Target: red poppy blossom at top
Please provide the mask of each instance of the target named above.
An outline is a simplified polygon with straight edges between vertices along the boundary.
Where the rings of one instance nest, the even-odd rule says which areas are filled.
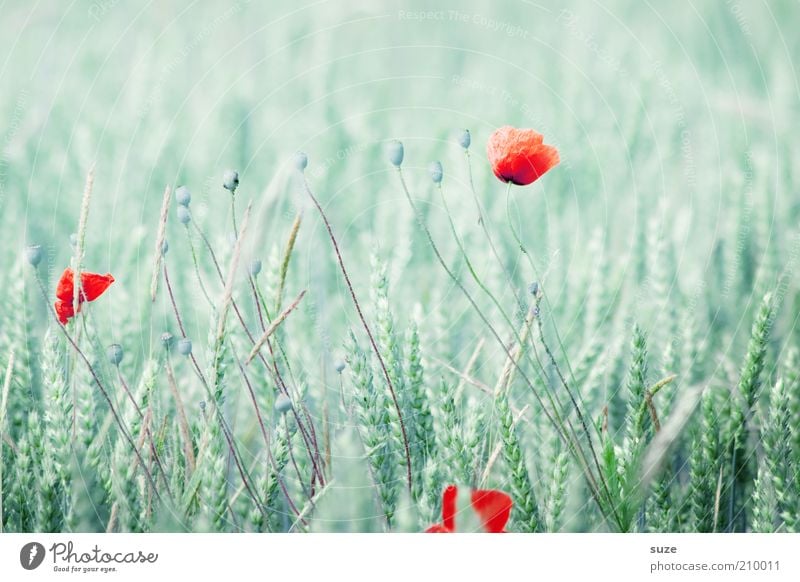
[[[508,521],[513,504],[512,498],[505,493],[497,490],[472,490],[470,497],[471,509],[476,513],[486,533],[505,533],[505,526]],[[442,501],[442,521],[427,528],[426,533],[456,533],[456,511],[458,488],[454,485],[448,485],[443,492]]]
[[[56,294],[55,310],[61,323],[65,325],[75,314],[73,305],[74,297],[74,274],[72,269],[68,267],[62,274],[57,285]],[[81,272],[81,291],[78,303],[78,311],[80,311],[80,305],[85,301],[93,301],[103,294],[116,279],[109,273],[104,275],[86,272]]]
[[[505,126],[498,129],[491,135],[487,144],[487,154],[495,175],[504,182],[524,186],[532,183],[560,162],[559,154],[556,148],[543,143],[543,136],[532,129],[519,129],[509,126]]]

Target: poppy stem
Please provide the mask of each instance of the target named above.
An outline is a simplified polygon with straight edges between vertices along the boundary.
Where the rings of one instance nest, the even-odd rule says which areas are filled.
[[[510,230],[521,251],[525,256],[538,282],[537,303],[536,301],[537,312],[536,319],[539,337],[547,355],[568,395],[579,420],[589,446],[592,457],[605,492],[616,517],[616,510],[610,490],[605,478],[593,443],[593,439],[584,415],[555,357],[545,339],[541,315],[539,308],[542,297],[549,312],[553,313],[549,300],[545,292],[543,283],[540,279],[539,273],[533,260],[515,228],[510,213],[510,200],[512,183],[508,182],[506,192],[506,212]],[[562,342],[553,318],[553,328],[566,363],[573,383],[576,381]],[[578,397],[584,407],[586,407],[579,392]],[[596,433],[600,434],[597,426],[592,423]]]
[[[279,390],[289,397],[289,390],[280,372],[273,351],[272,344],[269,340],[267,344],[272,360],[272,366],[270,366],[263,354],[259,353],[258,356],[267,370],[272,376]],[[305,446],[313,467],[324,484],[324,479],[315,459],[320,457],[320,452],[314,449],[308,434],[308,430],[303,424],[297,412],[291,409],[304,441]],[[208,239],[198,225],[192,221],[195,227],[209,252],[221,283],[224,287],[226,283],[220,266],[212,247]],[[235,300],[231,298],[231,305],[242,327],[250,342],[255,345],[256,339],[250,331]]]
[[[465,156],[467,161],[468,179],[470,188],[477,210],[479,218],[479,223],[481,226],[491,250],[495,258],[502,269],[512,289],[517,288],[514,283],[512,274],[508,269],[507,265],[500,255],[489,232],[482,205],[475,187],[469,149],[465,149]],[[521,296],[515,293],[518,307],[521,309],[525,303]]]
[[[301,174],[304,188],[321,216],[334,249],[340,269],[342,273],[358,315],[365,330],[373,350],[378,360],[388,387],[397,414],[402,436],[403,444],[405,451],[408,489],[412,490],[413,483],[412,470],[412,464],[408,437],[402,412],[393,383],[388,372],[387,367],[364,315],[345,267],[341,253],[330,223],[318,200],[313,193],[304,174]]]
[[[249,483],[238,453],[234,443],[229,429],[216,400],[212,394],[209,386],[201,370],[193,353],[192,352],[189,356],[216,412],[217,418],[224,434],[232,457],[236,465],[242,479],[243,483],[254,503],[256,503],[263,515],[265,511],[262,504],[252,489]],[[181,319],[168,273],[166,259],[163,264],[163,269],[165,282],[177,322],[183,338],[187,337],[186,332]]]
[[[194,269],[200,287],[203,294],[212,310],[212,311],[216,309],[204,284],[201,274],[194,245],[188,225],[185,225],[186,233],[190,247]]]
[[[258,421],[265,443],[265,449],[267,453],[267,465],[275,467],[276,473],[276,477],[286,500],[295,515],[299,517],[300,513],[289,494],[282,477],[277,470],[277,464],[272,454],[271,447],[271,440],[264,421],[257,403],[255,392],[248,376],[240,360],[237,359],[237,363],[248,390],[251,400],[256,411]],[[302,522],[307,525],[305,521]]]
[[[109,408],[120,432],[134,452],[145,476],[157,499],[161,502],[161,497],[156,484],[141,454],[124,424],[124,422],[116,410],[108,392],[101,381],[96,371],[89,360],[72,337],[65,326],[59,321],[58,316],[54,310],[50,309],[48,296],[44,284],[39,275],[38,271],[34,271],[34,275],[48,310],[55,320],[60,329],[77,354],[87,367],[94,381],[101,393]]]
[[[235,237],[238,239],[239,234],[237,225],[236,210],[235,199],[236,199],[235,195],[235,191],[231,191],[231,210],[233,230]]]
[[[245,469],[240,459],[241,455],[238,451],[236,447],[232,432],[226,421],[215,397],[212,393],[210,387],[197,362],[193,354],[190,355],[196,373],[200,379],[209,400],[209,405],[212,407],[226,441],[231,457],[234,461],[243,484],[249,496],[263,517],[267,517],[266,509],[250,484],[251,478]]]
[[[165,282],[176,319],[182,337],[186,338],[187,336],[177,305],[168,273],[168,270],[166,260],[163,260],[163,271]]]
[[[506,212],[510,230],[522,253],[526,258],[538,282],[547,309],[550,314],[554,313],[549,298],[544,289],[544,286],[535,263],[523,242],[519,233],[514,227],[510,214],[510,199],[512,182],[508,182],[506,192]],[[565,348],[555,321],[551,316],[554,331],[560,350],[568,369],[572,382],[575,383],[575,377]]]
[[[510,350],[464,285],[445,262],[437,246],[429,229],[425,223],[419,210],[411,196],[403,175],[402,169],[398,166],[397,171],[402,188],[420,226],[425,233],[429,243],[440,264],[465,297],[501,347],[518,373],[528,385],[548,419],[557,430],[561,438],[584,464],[585,474],[593,496],[601,511],[605,514],[602,504],[598,496],[599,492],[593,472],[586,459],[579,441],[573,442],[556,407],[552,413],[548,410],[533,383],[513,356]]]
[[[170,497],[172,496],[166,472],[158,454],[155,444],[155,440],[148,423],[144,423],[143,428],[150,444],[151,453],[160,471],[164,485]],[[123,376],[119,366],[116,366],[119,380],[127,396],[140,419],[144,420],[145,416],[135,399],[128,385]]]

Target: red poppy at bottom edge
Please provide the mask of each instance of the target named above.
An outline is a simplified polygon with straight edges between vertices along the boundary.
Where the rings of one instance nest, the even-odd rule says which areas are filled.
[[[512,498],[500,490],[471,490],[471,509],[479,516],[485,532],[492,533],[505,533],[505,527],[508,521],[513,504]],[[442,501],[442,522],[433,525],[426,529],[424,533],[456,533],[455,519],[456,515],[456,503],[459,489],[454,485],[448,485],[443,492]]]

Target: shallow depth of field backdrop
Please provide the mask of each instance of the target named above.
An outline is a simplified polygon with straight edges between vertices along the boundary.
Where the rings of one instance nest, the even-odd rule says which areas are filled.
[[[800,247],[798,124],[798,4],[791,2],[382,2],[120,2],[66,3],[3,2],[0,8],[0,362],[6,387],[0,409],[2,529],[6,531],[419,531],[440,520],[442,490],[448,484],[505,490],[514,499],[510,531],[793,531],[799,527],[800,389],[797,270]],[[485,159],[486,138],[502,125],[534,128],[560,150],[561,163],[531,186],[506,190]],[[115,283],[65,328],[87,359],[79,357],[50,313],[58,277],[74,260],[82,194],[94,166],[81,269],[114,275]],[[407,432],[413,484],[409,491],[402,434],[386,380],[351,299],[325,226],[296,169],[295,151],[309,155],[305,176],[329,219],[355,292],[394,385]],[[477,304],[480,315],[438,260],[384,151],[391,138],[404,142],[403,179],[448,268]],[[171,188],[156,300],[150,300],[164,187]],[[306,289],[305,295],[249,365],[246,359],[257,337]],[[233,305],[224,290],[247,203],[253,203],[231,286]],[[191,191],[190,223],[182,225],[174,190],[183,185]],[[458,239],[427,167],[436,159],[444,165],[442,188]],[[188,358],[164,276],[164,266],[197,366]],[[238,170],[234,227],[223,173]],[[28,245],[41,245],[42,263],[32,268]],[[458,139],[465,127],[472,131],[468,157]],[[459,242],[494,302],[471,275]],[[476,529],[467,509],[461,529]],[[470,186],[470,166],[483,222]]]

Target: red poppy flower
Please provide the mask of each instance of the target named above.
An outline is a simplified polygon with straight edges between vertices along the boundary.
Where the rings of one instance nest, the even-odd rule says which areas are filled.
[[[74,294],[74,274],[72,269],[68,267],[62,274],[56,289],[56,301],[54,306],[60,322],[65,325],[76,313],[73,306]],[[80,305],[85,301],[93,301],[103,294],[114,281],[114,277],[108,273],[104,275],[86,272],[81,272],[81,291],[78,303],[78,311],[80,311]]]
[[[519,129],[508,126],[504,126],[495,131],[490,137],[487,146],[487,154],[495,175],[502,181],[524,186],[532,183],[560,162],[559,154],[556,148],[543,143],[543,136],[532,129]]]
[[[482,524],[485,531],[489,533],[505,533],[504,529],[509,518],[513,503],[512,498],[502,491],[494,490],[471,490],[471,509],[476,513]],[[448,485],[443,492],[442,511],[442,522],[431,526],[427,529],[425,533],[456,533],[455,521],[458,490],[455,485]]]

